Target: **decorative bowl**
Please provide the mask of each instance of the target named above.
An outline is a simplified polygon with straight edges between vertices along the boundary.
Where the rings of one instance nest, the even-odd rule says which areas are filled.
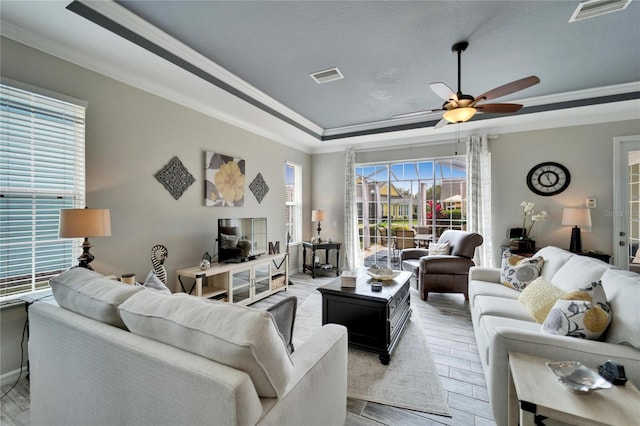
[[[371,277],[377,280],[391,280],[400,274],[401,271],[395,271],[391,269],[385,268],[377,268],[371,267],[366,270],[367,274]]]
[[[584,395],[591,393],[594,390],[609,388],[613,385],[594,371],[584,366],[579,362],[575,361],[560,361],[558,362],[547,362],[546,365],[556,376],[557,380],[575,394]]]

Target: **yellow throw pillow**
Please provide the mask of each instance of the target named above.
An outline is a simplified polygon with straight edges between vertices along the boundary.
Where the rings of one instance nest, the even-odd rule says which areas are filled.
[[[542,324],[553,306],[558,299],[565,295],[565,292],[556,287],[541,277],[538,277],[527,286],[521,293],[518,300],[526,306],[529,312],[537,323]]]

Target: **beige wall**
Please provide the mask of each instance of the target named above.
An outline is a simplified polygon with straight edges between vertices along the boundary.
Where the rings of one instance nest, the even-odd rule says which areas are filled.
[[[613,137],[638,134],[640,130],[640,121],[621,122],[508,134],[502,135],[497,139],[490,141],[490,149],[492,153],[492,205],[494,221],[493,239],[495,248],[507,241],[506,234],[508,228],[522,226],[522,212],[519,204],[523,201],[533,201],[536,205],[536,210],[546,210],[549,214],[548,220],[535,224],[532,233],[536,237],[537,247],[552,245],[568,249],[571,229],[560,225],[563,207],[584,207],[586,197],[597,198],[597,208],[591,210],[592,224],[592,233],[582,232],[582,250],[598,250],[613,255],[613,218],[604,212],[613,209]],[[552,160],[565,165],[571,173],[571,183],[567,190],[555,196],[548,197],[538,196],[529,191],[525,182],[527,173],[535,164]]]
[[[154,244],[164,244],[170,252],[166,264],[170,287],[174,286],[176,269],[196,265],[205,251],[213,252],[218,217],[268,217],[268,241],[279,241],[282,252],[286,244],[284,221],[284,164],[287,159],[303,166],[303,193],[309,194],[311,159],[309,155],[231,125],[4,38],[2,38],[1,76],[79,99],[88,102],[86,140],[87,206],[111,209],[112,237],[92,238],[95,270],[106,275],[132,273],[141,281],[151,269],[150,250]],[[245,202],[243,207],[203,207],[204,181],[204,152],[208,150],[243,158],[246,162]],[[173,156],[177,155],[196,180],[177,201],[169,194],[154,176]],[[18,368],[19,358],[15,333],[5,330],[6,310],[2,310],[2,373]],[[260,172],[270,189],[261,204],[247,187]]]

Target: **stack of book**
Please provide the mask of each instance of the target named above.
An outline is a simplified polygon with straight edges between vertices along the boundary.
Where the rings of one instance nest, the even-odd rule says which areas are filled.
[[[346,287],[355,288],[356,286],[357,277],[358,273],[357,271],[343,271],[341,275],[341,287]]]

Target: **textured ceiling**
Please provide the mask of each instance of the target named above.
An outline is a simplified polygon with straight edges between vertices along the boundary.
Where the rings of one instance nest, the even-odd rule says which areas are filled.
[[[471,44],[462,57],[462,88],[465,93],[477,95],[502,84],[531,75],[540,76],[541,84],[500,99],[512,100],[640,81],[640,3],[632,2],[626,10],[574,23],[567,22],[579,2],[564,1],[346,1],[119,1],[123,6],[321,127],[329,129],[389,119],[398,114],[439,107],[443,102],[429,90],[428,83],[441,80],[456,90],[456,56],[450,50],[453,43],[467,39]],[[346,78],[336,82],[318,85],[309,77],[310,73],[338,66]]]

